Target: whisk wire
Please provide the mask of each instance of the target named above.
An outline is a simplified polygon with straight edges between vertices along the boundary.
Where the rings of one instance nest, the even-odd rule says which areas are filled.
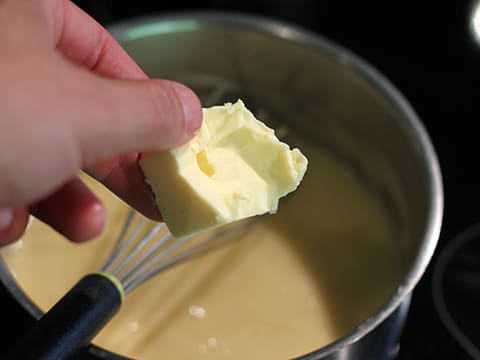
[[[234,226],[229,228],[225,228],[212,234],[201,241],[187,248],[167,259],[164,257],[168,254],[165,252],[160,253],[149,261],[145,266],[143,270],[138,273],[135,278],[132,278],[125,282],[124,289],[125,293],[127,294],[143,283],[156,276],[157,274],[183,262],[205,254],[239,237],[233,237],[235,231],[246,231],[253,223],[252,219],[242,224]],[[172,248],[170,252],[184,245],[188,242],[193,240],[194,236],[177,239],[175,244],[171,245]],[[226,236],[227,234],[233,236]]]
[[[162,265],[161,260],[165,259],[168,255],[182,246],[192,239],[192,237],[185,237],[177,239],[156,255],[152,257],[149,261],[143,264],[144,266],[137,268],[136,270],[135,276],[130,277],[129,279],[125,279],[124,285],[124,289],[126,293],[132,291],[133,289],[153,276],[152,274],[156,274],[165,269]],[[175,259],[175,256],[171,258],[171,261]],[[174,238],[170,236],[170,240]],[[174,262],[176,265],[177,261]]]
[[[109,272],[113,264],[122,244],[123,240],[124,240],[129,229],[134,219],[135,215],[135,211],[130,210],[128,214],[127,218],[122,227],[119,235],[107,259],[106,259],[102,268],[102,271]]]
[[[159,231],[163,228],[164,224],[158,224],[151,229],[145,236],[139,238],[140,231],[144,229],[144,225],[146,221],[142,216],[136,227],[134,232],[122,248],[117,257],[117,262],[124,256],[123,260],[121,260],[117,266],[113,269],[112,274],[118,277],[127,266],[129,266],[130,261],[138,255],[150,241],[152,239],[156,236]]]
[[[130,268],[123,273],[119,279],[123,282],[127,280],[134,272],[139,272],[143,268],[148,266],[151,261],[147,261],[155,255],[160,248],[164,246],[167,242],[174,237],[167,231],[158,241],[154,241],[152,247],[148,248],[146,252],[130,266]],[[157,231],[154,232],[149,240],[153,239],[153,237],[159,232]]]
[[[111,270],[118,260],[128,255],[128,250],[138,236],[138,235],[143,228],[144,223],[145,225],[146,219],[142,217],[138,222],[131,235],[127,239],[125,233],[123,238],[119,237],[117,240],[116,245],[118,245],[115,253],[114,253],[108,268],[102,269],[104,271],[113,273],[115,272]],[[135,217],[136,212],[132,209],[131,211]]]
[[[231,227],[227,227],[212,233],[205,237],[191,236],[176,238],[170,233],[164,223],[148,224],[146,218],[133,209],[131,209],[110,253],[101,270],[114,276],[121,283],[124,293],[128,294],[140,285],[161,272],[182,262],[204,254],[230,240],[234,229],[245,229],[250,222]]]

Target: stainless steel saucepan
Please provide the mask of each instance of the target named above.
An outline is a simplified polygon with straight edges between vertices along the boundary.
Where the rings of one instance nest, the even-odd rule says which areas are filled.
[[[398,243],[404,250],[406,271],[396,287],[396,292],[374,313],[356,328],[335,342],[299,358],[305,360],[319,359],[358,360],[390,359],[394,357],[409,304],[411,293],[429,263],[439,235],[443,209],[443,196],[440,170],[434,150],[423,126],[412,108],[392,84],[367,63],[349,51],[319,36],[287,24],[268,19],[229,13],[200,13],[196,12],[134,19],[110,27],[112,34],[150,76],[176,79],[188,84],[197,91],[205,105],[220,103],[226,93],[237,95],[272,118],[293,126],[305,132],[353,165],[381,198],[395,222]],[[1,266],[1,279],[26,309],[37,318],[42,313],[25,295],[15,282],[6,268]],[[122,358],[93,346],[91,351],[104,359]]]

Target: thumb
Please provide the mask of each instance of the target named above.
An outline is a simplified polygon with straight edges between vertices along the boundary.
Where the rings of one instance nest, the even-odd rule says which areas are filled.
[[[155,79],[151,80],[128,80],[108,79],[95,77],[92,81],[97,80],[98,84],[88,84],[85,88],[92,92],[80,98],[86,99],[86,104],[82,104],[82,116],[77,121],[75,128],[75,137],[82,154],[83,164],[90,164],[113,155],[124,154],[134,152],[157,151],[168,149],[184,143],[196,134],[201,125],[202,117],[202,111],[200,101],[193,91],[181,84],[172,81]]]

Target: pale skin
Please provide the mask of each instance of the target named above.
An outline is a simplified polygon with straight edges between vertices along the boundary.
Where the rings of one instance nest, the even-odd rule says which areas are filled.
[[[68,0],[0,0],[0,116],[0,245],[11,243],[20,237],[25,229],[29,214],[33,214],[73,241],[80,242],[98,235],[106,222],[104,206],[77,177],[79,170],[83,169],[125,200],[149,217],[160,220],[161,216],[155,205],[152,194],[137,163],[140,152],[161,151],[182,144],[195,135],[201,124],[201,105],[195,94],[183,85],[168,80],[150,79],[99,24]]]

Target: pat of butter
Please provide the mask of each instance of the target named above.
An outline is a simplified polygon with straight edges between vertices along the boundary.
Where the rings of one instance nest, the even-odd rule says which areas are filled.
[[[307,167],[307,158],[297,149],[290,150],[288,145],[279,141],[272,130],[254,117],[240,99],[234,104],[228,103],[224,105],[203,109],[203,124],[198,134],[189,142],[175,149],[142,157],[139,164],[156,197],[157,204],[171,233],[176,236],[183,236],[255,215],[276,212],[279,199],[296,189],[303,177]]]

